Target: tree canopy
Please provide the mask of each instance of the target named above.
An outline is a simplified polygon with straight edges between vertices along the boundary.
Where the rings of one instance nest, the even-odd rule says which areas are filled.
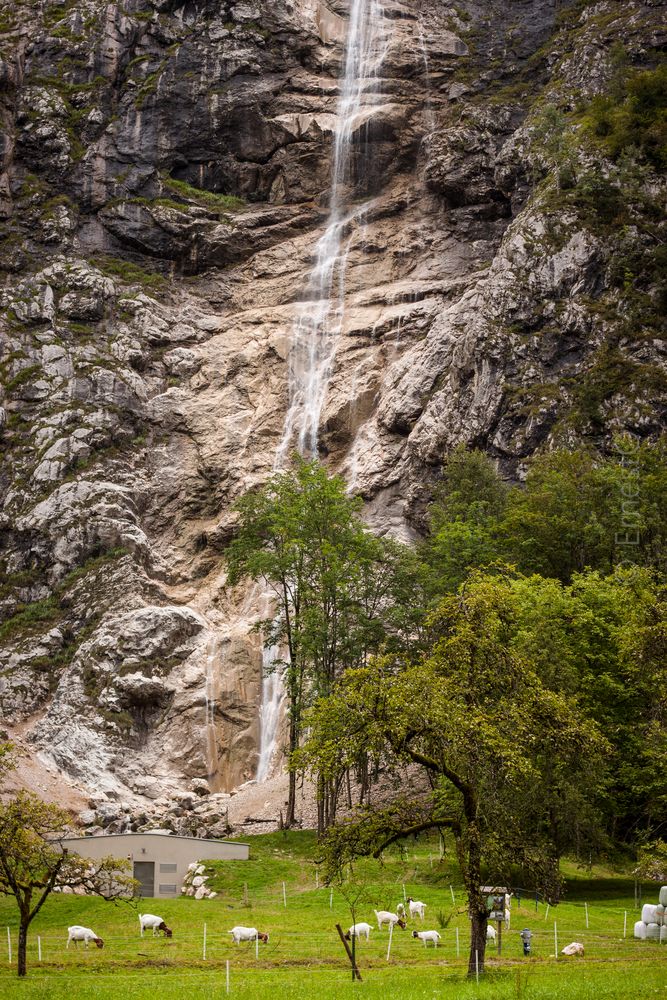
[[[542,682],[533,662],[513,648],[512,637],[517,622],[518,598],[509,580],[475,573],[458,594],[444,598],[430,620],[430,648],[414,660],[391,656],[379,657],[365,667],[347,671],[334,694],[320,702],[309,716],[311,734],[298,759],[320,773],[345,765],[362,744],[386,764],[409,763],[421,769],[432,788],[430,795],[402,796],[380,811],[365,810],[331,833],[327,853],[332,868],[360,853],[379,853],[396,839],[431,828],[447,828],[452,832],[468,896],[473,928],[470,962],[474,970],[475,952],[483,959],[486,936],[486,899],[481,892],[483,870],[497,882],[507,877],[510,863],[522,862],[549,894],[557,896],[557,846],[553,843],[550,812],[564,783],[576,784],[591,769],[602,775],[607,742],[595,724],[581,713],[574,704]]]

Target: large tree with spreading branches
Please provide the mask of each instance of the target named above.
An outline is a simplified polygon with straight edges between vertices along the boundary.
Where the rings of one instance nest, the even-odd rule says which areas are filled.
[[[512,864],[522,864],[553,899],[559,891],[558,861],[550,839],[549,810],[561,787],[597,765],[606,745],[595,724],[580,717],[575,704],[545,687],[531,662],[513,650],[511,640],[516,628],[517,598],[507,580],[475,573],[457,595],[444,598],[431,620],[431,645],[424,656],[381,656],[363,668],[349,671],[331,696],[319,702],[310,717],[311,735],[295,763],[326,774],[328,768],[338,769],[364,745],[380,762],[417,766],[427,778],[431,794],[402,795],[380,809],[365,809],[331,830],[322,848],[329,878],[337,878],[342,868],[359,855],[381,855],[387,846],[407,836],[431,829],[451,831],[467,893],[471,922],[470,973],[484,966],[488,906],[481,882],[506,880]]]

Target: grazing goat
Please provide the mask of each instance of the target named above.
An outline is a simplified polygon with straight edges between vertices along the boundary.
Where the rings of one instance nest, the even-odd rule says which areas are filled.
[[[406,912],[404,904],[400,901],[396,908],[396,912],[402,919],[406,919]]]
[[[79,941],[84,941],[85,948],[87,948],[89,941],[93,941],[99,949],[103,948],[104,944],[103,940],[96,935],[91,929],[78,925],[68,926],[68,938],[66,947],[68,948],[71,941],[77,946]]]
[[[434,946],[437,948],[441,935],[435,930],[421,931],[413,930],[412,935],[413,938],[417,938],[423,941],[426,948],[429,942],[433,942]]]
[[[382,930],[382,926],[386,923],[391,926],[396,924],[404,930],[406,927],[406,922],[398,914],[387,911],[378,911],[374,910],[378,925],[378,930]]]
[[[584,945],[579,942],[573,942],[563,948],[561,953],[567,956],[584,956]]]
[[[236,926],[230,931],[227,932],[232,935],[233,940],[237,945],[242,941],[253,941],[257,939],[264,943],[268,943],[269,939],[269,934],[260,932],[256,928],[252,928],[240,926]]]
[[[487,941],[496,941],[496,931],[494,927],[490,925],[487,925],[487,929],[486,936]]]
[[[408,903],[410,918],[413,919],[416,913],[419,915],[421,920],[423,921],[426,904],[420,901],[413,900],[412,897],[408,897],[407,901]]]
[[[346,940],[350,941],[352,936],[359,938],[363,935],[368,942],[371,929],[371,925],[366,922],[360,922],[352,925],[344,936]]]
[[[161,930],[167,938],[171,938],[173,933],[171,929],[167,927],[165,921],[159,916],[151,914],[140,914],[139,917],[141,937],[146,929],[152,929],[154,936],[158,936]]]

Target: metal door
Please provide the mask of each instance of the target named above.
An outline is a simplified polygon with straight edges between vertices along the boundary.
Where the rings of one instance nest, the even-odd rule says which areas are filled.
[[[155,862],[138,861],[134,862],[133,871],[134,878],[141,882],[138,891],[138,895],[142,897],[154,897],[155,875]]]

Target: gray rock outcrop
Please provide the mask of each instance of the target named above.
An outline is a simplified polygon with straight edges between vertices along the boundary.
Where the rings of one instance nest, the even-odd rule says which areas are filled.
[[[2,449],[0,706],[5,719],[26,720],[34,747],[105,802],[80,818],[90,828],[130,823],[166,795],[191,794],[193,781],[220,795],[253,778],[257,759],[262,644],[252,625],[264,614],[261,594],[228,587],[222,557],[233,529],[233,500],[270,474],[287,407],[287,360],[296,310],[324,224],[348,4],[331,0],[128,0],[122,5],[95,0],[36,8],[19,0],[2,15],[0,55],[0,172],[2,391],[0,419]],[[366,499],[368,520],[379,530],[414,538],[442,460],[459,442],[484,447],[510,477],[536,449],[583,440],[605,446],[619,429],[654,435],[664,426],[664,345],[650,325],[639,329],[622,267],[653,247],[637,205],[664,206],[665,178],[647,169],[633,180],[635,195],[622,228],[602,222],[589,203],[566,197],[568,183],[590,174],[593,154],[583,140],[556,163],[542,109],[551,104],[565,112],[607,90],[614,75],[614,44],[622,34],[629,64],[651,68],[666,37],[659,3],[555,4],[549,0],[447,6],[432,0],[392,0],[384,5],[388,39],[375,108],[355,133],[351,186],[366,206],[347,232],[346,309],[320,425],[321,456]],[[195,808],[177,803],[174,829],[203,829],[224,823],[220,809],[199,822]],[[657,303],[661,292],[649,276],[636,284],[644,302]],[[599,153],[607,180],[618,167]],[[370,169],[363,171],[363,143],[371,147]]]

